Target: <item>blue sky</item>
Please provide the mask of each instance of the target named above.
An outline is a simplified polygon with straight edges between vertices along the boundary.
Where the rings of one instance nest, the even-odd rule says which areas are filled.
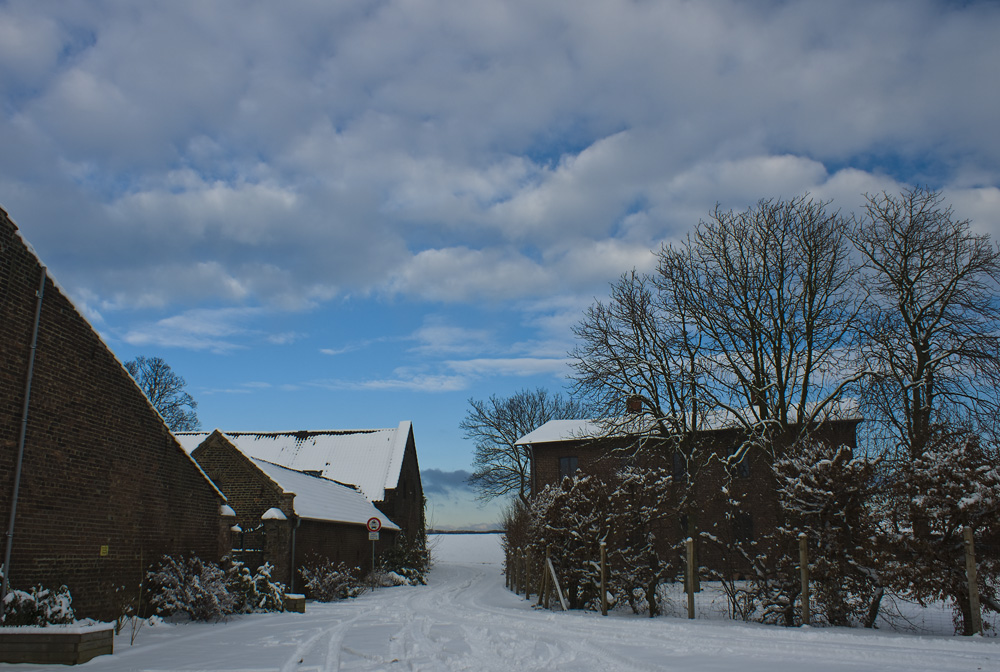
[[[458,428],[469,400],[541,385],[558,391],[565,385],[574,323],[620,272],[652,266],[651,250],[684,236],[716,204],[741,209],[761,198],[812,194],[850,212],[862,201],[861,194],[919,184],[942,190],[957,212],[982,232],[1000,233],[1000,86],[1000,5],[983,2],[748,2],[535,1],[171,2],[47,3],[0,0],[0,202],[119,357],[161,356],[187,379],[205,429],[274,430],[385,427],[412,420],[435,524],[464,526],[492,522],[497,508],[477,509],[462,482],[473,452]]]

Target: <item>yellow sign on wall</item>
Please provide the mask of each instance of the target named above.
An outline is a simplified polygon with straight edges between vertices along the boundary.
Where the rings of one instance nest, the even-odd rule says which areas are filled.
[[[100,556],[103,557],[108,555],[109,551],[109,546],[107,545],[104,545],[100,546]]]

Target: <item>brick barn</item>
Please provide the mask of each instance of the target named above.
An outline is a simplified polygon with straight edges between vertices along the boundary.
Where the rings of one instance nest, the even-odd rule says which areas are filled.
[[[326,558],[368,571],[372,567],[373,544],[369,539],[367,520],[378,517],[383,528],[373,550],[377,555],[394,544],[399,528],[356,488],[319,476],[298,471],[245,455],[238,447],[234,439],[216,430],[195,445],[201,434],[181,434],[180,438],[185,447],[224,493],[235,513],[241,531],[234,536],[234,555],[241,556],[252,569],[268,561],[274,566],[273,577],[296,591],[299,580],[296,570],[314,558]]]
[[[116,618],[115,587],[137,587],[146,568],[163,554],[193,553],[213,561],[229,550],[231,519],[221,515],[225,498],[178,443],[127,371],[61,289],[55,284],[7,214],[0,208],[0,504],[5,546],[11,541],[10,588],[23,589],[40,584],[48,587],[69,586],[78,617]],[[8,537],[19,453],[23,454],[12,537]],[[32,361],[32,344],[37,315],[37,344]]]
[[[411,422],[403,421],[396,428],[376,429],[275,432],[224,432],[225,436],[246,456],[357,487],[370,502],[398,526],[408,538],[423,534],[425,528],[423,492]],[[191,449],[209,436],[207,432],[179,433],[178,438]]]

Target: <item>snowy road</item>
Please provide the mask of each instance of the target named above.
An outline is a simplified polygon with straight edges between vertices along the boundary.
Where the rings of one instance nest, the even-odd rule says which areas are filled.
[[[461,545],[464,540],[445,538],[427,587],[381,589],[355,600],[331,604],[309,603],[307,614],[272,614],[244,617],[218,624],[183,624],[143,629],[135,646],[119,637],[114,656],[95,659],[78,669],[94,671],[167,670],[321,672],[337,670],[472,670],[476,671],[545,670],[603,671],[712,670],[823,672],[829,670],[935,671],[1000,670],[1000,642],[996,638],[976,640],[826,629],[787,629],[714,621],[689,621],[667,618],[602,617],[588,613],[555,613],[540,611],[504,589],[498,565],[469,561],[476,555],[450,549],[457,560],[448,561],[448,546]],[[0,665],[0,669],[42,670],[46,667]]]

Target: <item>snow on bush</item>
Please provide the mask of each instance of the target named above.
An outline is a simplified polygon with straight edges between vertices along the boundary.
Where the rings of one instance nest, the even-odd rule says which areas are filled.
[[[410,538],[404,534],[400,534],[397,543],[383,554],[380,572],[393,574],[402,579],[402,583],[394,583],[390,585],[421,585],[426,584],[426,574],[429,568],[429,557],[426,534],[422,532]],[[395,582],[395,577],[387,580]]]
[[[342,562],[335,562],[331,560],[317,558],[299,569],[309,596],[323,603],[357,596],[364,592],[364,587],[360,579],[360,569],[356,567],[350,567]]]
[[[284,611],[283,599],[286,588],[282,583],[273,581],[271,577],[273,566],[266,562],[254,575],[242,562],[227,557],[223,559],[225,568],[227,589],[233,597],[232,613],[245,613],[279,611]]]
[[[53,591],[39,586],[31,588],[29,591],[9,590],[3,601],[2,609],[0,609],[0,624],[7,626],[39,626],[72,623],[75,617],[72,605],[72,599],[69,589],[64,585]]]
[[[193,555],[185,559],[164,555],[158,568],[147,575],[153,587],[149,603],[162,615],[182,613],[197,621],[219,620],[228,614],[283,610],[284,585],[271,579],[272,566],[266,563],[253,574],[241,562],[226,559],[226,570]]]
[[[157,569],[149,573],[148,578],[153,587],[150,602],[157,612],[164,615],[185,613],[193,620],[201,621],[218,620],[233,612],[236,604],[236,597],[228,590],[226,573],[214,563],[203,561],[195,555],[185,559],[164,555]]]

